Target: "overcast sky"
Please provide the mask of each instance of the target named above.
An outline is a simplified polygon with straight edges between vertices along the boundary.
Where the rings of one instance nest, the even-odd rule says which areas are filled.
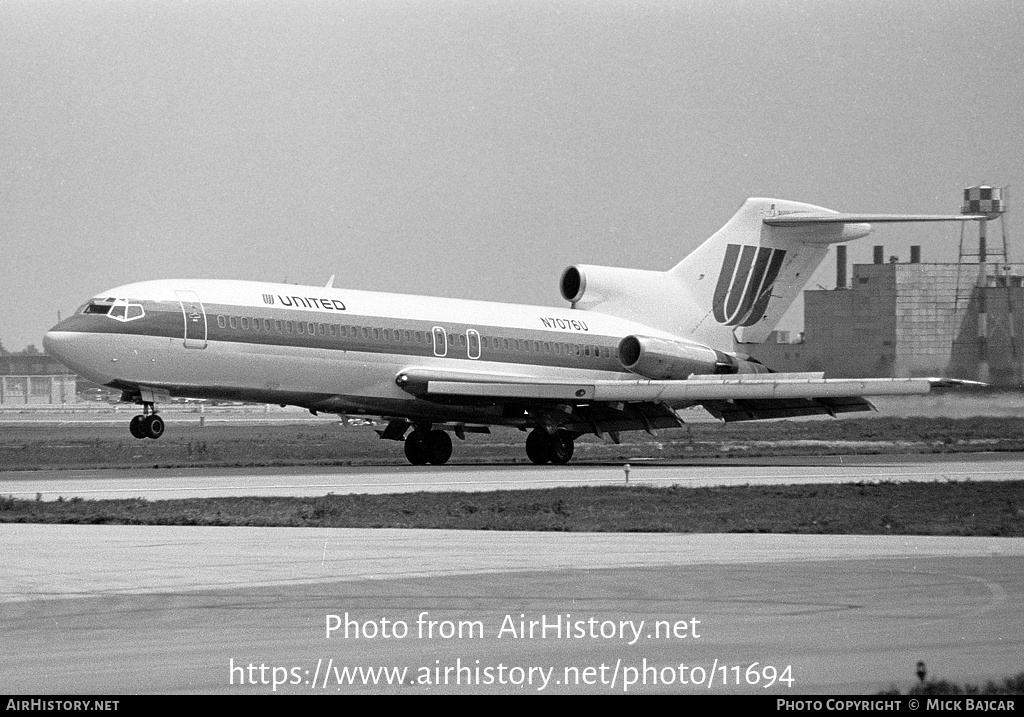
[[[0,14],[0,340],[9,351],[40,343],[44,331],[90,296],[122,283],[155,278],[229,278],[321,284],[337,273],[336,286],[563,306],[557,287],[561,269],[576,262],[666,270],[724,223],[748,195],[808,201],[843,211],[957,212],[964,186],[987,181],[1024,198],[1024,15],[1018,2],[734,1],[372,0],[364,2],[55,2],[2,0]],[[851,260],[868,263],[875,242],[905,259],[909,243],[924,243],[924,261],[956,261],[958,227],[885,227],[850,248]],[[832,266],[815,280],[831,288]],[[1024,243],[1010,255],[1024,262]]]

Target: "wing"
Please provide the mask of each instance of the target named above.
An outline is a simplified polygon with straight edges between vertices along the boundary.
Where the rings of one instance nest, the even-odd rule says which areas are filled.
[[[587,426],[613,421],[617,424],[632,423],[607,430],[677,426],[682,422],[677,410],[699,404],[721,420],[730,421],[829,414],[874,410],[864,396],[927,394],[933,388],[978,383],[936,378],[870,379],[825,379],[821,373],[793,374],[766,374],[693,376],[687,380],[604,380],[565,382],[467,372],[441,372],[431,369],[411,368],[399,373],[397,385],[422,398],[446,403],[488,403],[517,404],[526,410],[551,415],[564,426],[577,422]]]

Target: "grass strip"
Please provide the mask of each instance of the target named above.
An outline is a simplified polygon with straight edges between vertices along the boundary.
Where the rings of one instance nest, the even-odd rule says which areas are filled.
[[[309,498],[257,497],[184,499],[151,501],[143,499],[90,500],[78,499],[49,501],[0,498],[0,522],[149,525],[260,526],[559,531],[584,532],[860,534],[871,535],[1024,536],[1024,481],[968,482],[872,483],[829,485],[721,487],[580,487],[514,491],[331,495]]]

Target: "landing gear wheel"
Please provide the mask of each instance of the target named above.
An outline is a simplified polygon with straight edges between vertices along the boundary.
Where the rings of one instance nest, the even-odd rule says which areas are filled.
[[[445,431],[439,430],[432,430],[426,437],[425,443],[428,462],[434,465],[443,465],[449,460],[452,454],[452,442],[450,437]]]
[[[551,438],[551,462],[555,464],[567,464],[572,457],[574,452],[574,438],[569,434],[561,431]]]
[[[549,462],[552,458],[552,452],[550,442],[546,433],[541,429],[534,429],[528,436],[526,443],[526,452],[529,459],[535,464],[541,465]]]
[[[165,425],[163,419],[156,414],[152,414],[142,419],[142,427],[146,436],[152,439],[157,439],[161,437],[164,431]]]
[[[146,433],[143,427],[143,422],[146,417],[142,415],[137,415],[130,420],[129,428],[131,435],[138,439],[146,438]]]
[[[414,465],[425,465],[428,461],[428,456],[427,449],[420,433],[415,431],[405,437],[404,446],[405,454],[410,463]]]

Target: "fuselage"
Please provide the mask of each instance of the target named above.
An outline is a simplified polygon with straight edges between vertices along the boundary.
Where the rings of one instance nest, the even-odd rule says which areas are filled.
[[[559,381],[628,377],[617,355],[619,340],[632,333],[672,339],[677,337],[642,324],[591,311],[247,281],[219,280],[159,280],[131,284],[103,291],[49,331],[44,339],[46,350],[81,375],[100,384],[132,392],[144,387],[168,392],[171,396],[235,400],[296,405],[320,411],[406,417],[415,420],[456,420],[515,425],[518,420],[500,405],[446,406],[414,396],[394,383],[399,372],[411,368]]]

